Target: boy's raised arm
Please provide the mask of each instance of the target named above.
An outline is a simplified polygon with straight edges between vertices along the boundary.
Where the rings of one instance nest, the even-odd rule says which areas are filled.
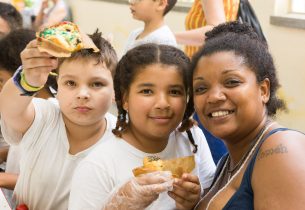
[[[0,94],[0,105],[1,117],[7,125],[18,132],[25,133],[32,123],[34,119],[35,114],[33,105],[31,102],[33,96],[27,96],[35,92],[46,83],[50,71],[57,67],[57,60],[52,58],[49,54],[40,52],[37,47],[37,41],[33,39],[22,52],[20,56],[22,61],[23,69],[15,73],[14,77],[7,81],[2,90]]]

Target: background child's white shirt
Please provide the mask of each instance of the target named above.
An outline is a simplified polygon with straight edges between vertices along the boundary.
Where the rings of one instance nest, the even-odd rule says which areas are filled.
[[[31,126],[23,137],[20,144],[21,148],[22,157],[20,161],[20,173],[14,193],[16,195],[17,203],[24,203],[28,205],[29,209],[42,209],[46,210],[63,209],[67,209],[70,189],[70,184],[74,170],[79,162],[97,145],[102,142],[109,140],[108,136],[115,124],[116,118],[110,114],[106,114],[107,128],[105,133],[98,143],[87,149],[75,155],[69,155],[69,145],[63,120],[59,107],[55,104],[46,100],[40,99],[33,99],[35,110],[35,119]],[[20,134],[12,133],[6,126],[4,122],[1,122],[4,138],[10,143],[15,143],[21,140]]]
[[[139,39],[136,38],[143,32],[144,28],[139,28],[131,32],[128,38],[124,53],[124,54],[129,50],[137,46],[144,44],[150,43],[163,44],[170,45],[176,47],[177,47],[177,45],[175,37],[173,33],[167,25],[164,25],[147,35],[143,38]]]
[[[112,136],[113,140],[107,142],[101,146],[97,146],[78,166],[73,176],[69,201],[69,210],[93,209],[100,210],[103,205],[109,197],[109,195],[133,177],[132,169],[143,165],[143,157],[153,154],[145,153],[135,148],[122,139]],[[199,175],[200,181],[203,189],[208,188],[213,180],[215,170],[215,166],[206,140],[200,128],[194,127],[192,130],[193,136],[198,147],[198,151],[195,155],[196,167],[193,174]],[[170,136],[168,144],[162,152],[155,154],[163,159],[168,159],[192,155],[193,146],[189,142],[188,138],[185,132],[183,134],[175,130]],[[153,209],[164,210],[175,209],[175,202],[165,192],[154,202],[146,209]]]

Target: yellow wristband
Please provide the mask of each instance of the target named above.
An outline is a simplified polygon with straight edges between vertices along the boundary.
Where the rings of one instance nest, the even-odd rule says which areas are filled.
[[[20,84],[24,90],[31,92],[36,92],[40,90],[44,87],[44,85],[40,87],[36,87],[32,86],[29,84],[28,83],[25,78],[24,72],[22,70],[21,75]]]

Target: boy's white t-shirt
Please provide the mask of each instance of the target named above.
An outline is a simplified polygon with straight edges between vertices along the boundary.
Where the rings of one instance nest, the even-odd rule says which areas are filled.
[[[112,115],[107,113],[105,117],[107,122],[107,127],[104,135],[96,144],[85,150],[77,154],[73,155],[69,154],[69,145],[64,122],[58,105],[43,99],[32,99],[35,109],[35,118],[31,126],[21,139],[21,134],[16,133],[8,128],[2,120],[1,125],[4,137],[9,144],[16,144],[22,139],[20,146],[21,150],[20,173],[15,189],[14,194],[16,197],[17,204],[26,204],[30,210],[59,210],[68,208],[68,201],[70,190],[70,184],[74,170],[78,164],[94,147],[102,142],[110,140],[111,129],[115,126],[116,118]]]
[[[69,202],[69,210],[81,210],[85,209],[96,210],[100,210],[113,193],[121,186],[133,177],[132,169],[143,165],[143,158],[150,155],[156,155],[162,159],[168,159],[192,155],[193,148],[188,139],[186,132],[182,133],[175,131],[170,135],[168,144],[162,152],[155,154],[149,154],[141,151],[132,146],[122,139],[118,138],[113,135],[112,140],[98,146],[80,163],[75,171],[72,181]],[[193,172],[193,174],[199,175],[200,182],[203,190],[209,187],[214,177],[215,167],[207,142],[200,128],[196,127],[191,129],[195,141],[198,146],[198,150],[195,155],[196,167]],[[160,210],[166,210],[175,209],[175,202],[166,192],[159,195],[158,199],[151,204],[147,209]],[[142,202],[140,197],[138,202]]]
[[[164,25],[152,32],[143,38],[139,39],[136,38],[143,32],[144,28],[139,28],[131,32],[128,38],[124,53],[124,54],[129,50],[137,46],[144,44],[150,43],[163,44],[170,45],[176,47],[177,47],[177,43],[175,37],[173,33],[167,25]]]

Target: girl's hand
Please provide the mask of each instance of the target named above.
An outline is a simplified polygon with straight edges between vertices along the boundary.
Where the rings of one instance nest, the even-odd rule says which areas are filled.
[[[128,210],[142,210],[144,209],[157,199],[160,193],[165,192],[172,188],[173,182],[170,172],[162,171],[158,171],[150,173],[141,175],[139,177],[135,177],[131,179],[126,183],[116,192],[111,196],[108,202],[104,205],[102,209],[105,210],[121,209]]]
[[[20,54],[22,62],[23,68],[23,69],[27,83],[31,85],[31,86],[38,87],[43,86],[46,82],[51,71],[57,68],[58,63],[57,59],[53,57],[49,54],[45,52],[40,52],[37,47],[37,41],[33,39],[27,46]]]
[[[176,179],[175,178],[173,191],[168,192],[169,196],[175,200],[177,209],[182,210],[193,209],[198,202],[200,198],[201,190],[201,188],[198,176],[197,176],[190,174],[185,174],[187,173],[183,174],[181,179]]]

